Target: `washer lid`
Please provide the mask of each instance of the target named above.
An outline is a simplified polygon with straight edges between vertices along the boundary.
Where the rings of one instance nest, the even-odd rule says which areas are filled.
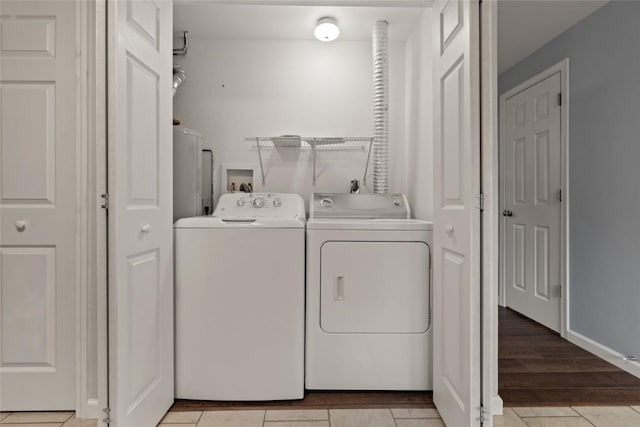
[[[305,224],[303,219],[299,218],[274,218],[226,217],[201,216],[197,217],[182,218],[174,224],[174,229],[263,229],[267,228],[272,229],[304,228]]]
[[[428,231],[433,230],[433,223],[429,221],[425,221],[410,219],[342,219],[318,218],[312,218],[307,221],[307,230],[378,230],[405,231],[409,230]]]
[[[404,195],[400,193],[380,194],[327,193],[313,193],[310,202],[310,218],[359,218],[398,219],[406,219],[410,218],[410,210],[409,205]]]

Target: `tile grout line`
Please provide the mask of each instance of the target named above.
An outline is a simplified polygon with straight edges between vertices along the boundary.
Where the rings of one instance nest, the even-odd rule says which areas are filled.
[[[573,410],[580,415],[580,417],[593,426],[596,427],[595,424],[588,419],[581,413],[576,409],[574,408],[576,407],[571,406],[572,411]]]
[[[593,427],[598,427],[593,422],[575,408],[579,408],[582,406],[573,407],[575,406],[567,406],[577,415],[557,415],[559,416],[549,415],[528,416],[524,417],[519,415],[516,411],[511,408],[517,417],[527,425],[529,425],[527,420],[531,419],[542,418],[560,418],[558,419],[567,418],[578,418],[583,420]],[[614,405],[618,407],[629,408],[633,411],[640,413],[640,412],[631,406],[622,406]]]
[[[529,425],[517,412],[518,411],[516,411],[512,408],[511,408],[513,413],[517,416],[519,420],[520,419],[526,426],[530,426]]]
[[[520,420],[524,422],[525,425],[530,426],[526,419],[545,418],[576,418],[576,416],[548,416],[526,417],[522,417],[512,408],[513,411]],[[578,416],[580,419],[584,420],[591,425],[591,426],[596,427],[590,420],[585,417],[571,406],[569,406]]]
[[[387,409],[392,417],[393,423],[394,421],[394,426],[397,427],[398,427],[397,421],[391,410],[391,408],[390,408],[388,409]]]
[[[595,424],[592,423],[591,420],[588,419],[584,417],[581,417],[584,419],[590,424],[595,427],[596,427]]]
[[[577,418],[585,421],[590,425],[594,427],[597,427],[591,421],[586,418],[582,416],[539,416],[535,417],[529,417],[519,418],[528,426],[530,425],[527,420],[531,420],[540,418],[553,419],[566,419]]]

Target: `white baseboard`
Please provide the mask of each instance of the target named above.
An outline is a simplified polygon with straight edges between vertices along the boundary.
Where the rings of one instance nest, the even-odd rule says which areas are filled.
[[[502,398],[498,395],[497,395],[493,397],[492,402],[492,415],[503,415],[503,402]]]
[[[628,361],[623,359],[624,355],[613,350],[583,335],[572,330],[567,330],[567,340],[572,343],[588,351],[623,370],[639,378],[640,378],[640,362]]]

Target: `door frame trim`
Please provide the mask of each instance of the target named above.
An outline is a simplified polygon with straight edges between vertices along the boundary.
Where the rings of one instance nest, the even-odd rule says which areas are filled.
[[[499,283],[499,256],[500,252],[499,237],[499,160],[498,137],[499,132],[498,111],[498,67],[497,2],[481,2],[480,7],[481,29],[480,37],[481,55],[481,169],[482,191],[484,195],[484,209],[481,214],[482,244],[481,312],[482,318],[482,403],[488,415],[488,420],[492,420],[492,415],[503,415],[503,402],[498,392],[498,288],[494,285]]]
[[[77,244],[78,254],[76,313],[77,318],[76,339],[76,417],[93,419],[101,418],[101,408],[107,407],[106,392],[106,233],[106,212],[101,207],[100,195],[106,193],[105,164],[106,137],[105,108],[106,97],[105,86],[105,0],[94,0],[86,2],[78,2],[76,6],[76,41],[80,54],[76,65],[78,78],[77,95],[77,161],[78,187],[77,198],[79,207]],[[92,381],[95,385],[95,391],[88,388]]]
[[[91,15],[94,19],[95,55],[93,59],[95,66],[93,72],[94,80],[94,106],[95,125],[93,136],[95,140],[95,150],[92,154],[95,180],[94,187],[96,218],[96,232],[94,244],[96,253],[95,274],[97,333],[96,340],[97,364],[95,368],[97,377],[96,381],[98,410],[98,426],[107,426],[108,413],[103,412],[105,408],[109,408],[108,391],[108,238],[107,210],[101,207],[104,201],[100,195],[108,194],[107,177],[107,96],[107,0],[91,0],[95,4]]]
[[[91,187],[92,177],[91,164],[89,157],[92,149],[89,134],[93,123],[89,110],[92,80],[89,75],[90,63],[88,45],[88,39],[92,24],[88,18],[90,3],[80,2],[75,6],[76,46],[80,53],[76,59],[76,76],[78,76],[76,86],[76,147],[77,201],[78,207],[76,225],[76,264],[76,317],[77,321],[76,336],[76,417],[81,418],[96,418],[97,403],[90,398],[87,388],[91,374],[89,326],[89,300],[91,292],[91,252],[91,210],[88,205],[92,195]]]
[[[504,151],[501,146],[506,134],[505,112],[507,100],[517,94],[537,84],[556,73],[560,73],[562,104],[560,109],[561,167],[561,181],[562,201],[561,206],[560,237],[561,241],[560,246],[561,293],[560,302],[561,311],[560,316],[560,334],[563,338],[567,338],[567,331],[569,327],[569,314],[570,310],[569,303],[570,284],[569,253],[569,168],[569,107],[570,103],[569,68],[569,59],[568,57],[559,62],[506,92],[500,96],[499,109],[500,125],[499,130],[500,176],[499,180],[500,190],[500,212],[504,209],[505,192],[504,177],[505,164]],[[499,305],[506,306],[506,300],[505,259],[505,247],[503,240],[505,233],[505,221],[498,211],[500,226],[500,254]]]

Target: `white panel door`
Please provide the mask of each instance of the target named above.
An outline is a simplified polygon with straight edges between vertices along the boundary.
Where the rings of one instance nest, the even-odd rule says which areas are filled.
[[[507,99],[505,103],[505,139],[501,147],[505,166],[503,183],[504,187],[504,258],[507,306],[558,332],[560,328],[560,300],[559,287],[561,282],[560,259],[560,237],[561,205],[557,193],[561,186],[561,145],[560,141],[561,109],[556,100],[561,90],[560,71],[544,80]]]
[[[434,67],[434,184],[434,320],[434,402],[447,425],[459,427],[479,425],[480,387],[480,212],[477,205],[480,188],[480,141],[479,122],[480,118],[479,63],[479,1],[434,1],[433,49]]]
[[[109,396],[112,422],[119,427],[139,427],[155,425],[172,404],[174,396],[173,285],[172,180],[172,3],[168,0],[125,0],[108,2],[109,121],[108,148],[110,205],[109,216]]]
[[[77,130],[76,107],[77,92],[76,61],[76,5],[74,1],[3,1],[0,7],[0,245],[0,410],[69,410],[75,408],[76,353],[76,314],[77,254],[76,250],[77,202]]]

